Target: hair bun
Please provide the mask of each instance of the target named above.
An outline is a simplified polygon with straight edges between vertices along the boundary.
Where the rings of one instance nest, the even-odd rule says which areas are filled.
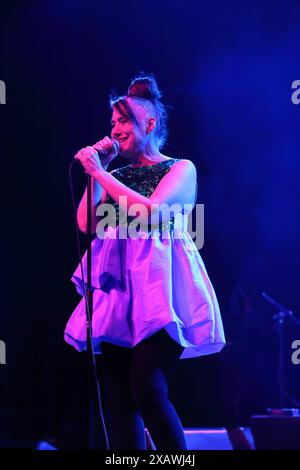
[[[135,97],[149,100],[154,101],[160,99],[162,95],[159,89],[156,81],[153,76],[137,76],[131,83],[128,89],[127,96],[131,97]]]

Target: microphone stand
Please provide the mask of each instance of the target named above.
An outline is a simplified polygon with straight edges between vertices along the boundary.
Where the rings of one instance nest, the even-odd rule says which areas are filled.
[[[87,173],[87,287],[86,300],[86,330],[87,352],[87,416],[86,443],[87,449],[94,449],[99,448],[100,434],[105,440],[105,449],[109,450],[110,446],[102,410],[100,391],[93,346],[92,333],[93,304],[92,281],[92,197],[92,177]],[[119,141],[112,139],[114,151],[118,154],[119,148]],[[96,441],[96,429],[99,429],[99,439]],[[94,149],[101,154],[101,150],[94,146]],[[97,420],[95,420],[95,411],[97,411]]]
[[[91,253],[92,231],[91,222],[92,224],[92,179],[90,175],[87,175],[87,288],[86,311],[86,329],[87,351],[87,431],[86,435],[87,437],[86,443],[87,449],[92,449],[94,444],[94,402],[91,383],[92,369],[93,360],[92,356],[93,352],[91,343],[92,339],[92,327],[93,305],[93,297],[91,289],[91,280],[92,258]]]
[[[273,317],[275,324],[275,329],[277,333],[278,337],[279,344],[277,366],[277,378],[279,386],[279,398],[280,408],[284,408],[285,387],[284,384],[284,347],[283,326],[286,319],[292,320],[296,325],[300,326],[300,320],[294,315],[293,311],[286,308],[264,292],[263,291],[262,297],[278,309],[277,313]]]
[[[92,340],[93,297],[91,272],[92,274],[92,177],[87,173],[87,283],[86,306],[86,330],[87,352],[87,416],[86,443],[87,449],[94,449],[99,448],[100,435],[97,445],[96,435],[95,411],[97,412],[98,427],[102,438],[104,432],[106,450],[109,450],[110,446],[105,426],[101,403],[100,390],[97,373]],[[115,151],[119,152],[119,142],[113,139],[113,146]],[[101,416],[103,426],[102,430],[99,420]]]
[[[92,340],[93,297],[92,288],[92,209],[92,177],[87,174],[87,287],[86,310],[86,329],[87,351],[87,406],[86,413],[87,417],[86,440],[86,445],[87,449],[99,449],[100,441],[103,436],[99,420],[101,415],[103,418],[100,400],[100,392],[93,347]],[[106,434],[104,429],[106,440],[106,447],[109,448],[109,446]]]
[[[92,177],[87,174],[87,208],[86,212],[87,218],[87,250],[87,259],[86,278],[83,270],[82,261],[80,261],[84,290],[84,294],[86,310],[86,342],[87,346],[86,363],[86,406],[85,449],[91,449],[102,448],[102,443],[107,451],[110,449],[110,445],[107,433],[101,402],[101,392],[98,377],[92,337],[93,298],[92,285],[92,191]],[[71,173],[72,166],[76,161],[74,160],[69,167],[69,177],[74,213],[74,219],[76,222],[76,206],[74,196]],[[78,233],[78,226],[76,225],[78,255],[81,256]]]

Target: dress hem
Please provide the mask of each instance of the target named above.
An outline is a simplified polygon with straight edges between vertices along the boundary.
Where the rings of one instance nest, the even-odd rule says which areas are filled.
[[[179,327],[176,321],[172,321],[156,329],[153,329],[150,334],[144,336],[132,344],[128,340],[123,342],[120,338],[116,339],[103,335],[93,339],[93,343],[95,354],[102,355],[101,346],[101,342],[108,342],[117,346],[129,348],[133,348],[142,341],[163,329],[168,333],[170,337],[183,347],[184,349],[179,359],[186,359],[218,353],[222,350],[226,343],[225,341],[219,341],[213,342],[209,340],[194,345],[183,338],[183,333],[179,334]],[[87,349],[86,346],[86,341],[81,341],[74,338],[69,333],[65,332],[64,337],[65,342],[74,347],[77,351],[81,352]]]

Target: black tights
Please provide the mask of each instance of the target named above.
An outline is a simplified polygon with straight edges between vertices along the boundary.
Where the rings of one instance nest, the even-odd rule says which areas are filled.
[[[147,338],[133,348],[126,348],[107,343],[101,343],[104,380],[107,388],[111,422],[111,449],[146,449],[144,425],[147,427],[157,449],[167,450],[186,449],[186,444],[182,425],[173,406],[169,400],[167,379],[182,351],[183,347],[173,340],[164,329]]]

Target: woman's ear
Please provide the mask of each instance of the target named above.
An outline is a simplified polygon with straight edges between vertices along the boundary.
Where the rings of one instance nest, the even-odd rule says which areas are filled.
[[[152,117],[148,119],[148,121],[146,129],[146,133],[147,135],[151,133],[156,126],[156,119],[153,117]]]

